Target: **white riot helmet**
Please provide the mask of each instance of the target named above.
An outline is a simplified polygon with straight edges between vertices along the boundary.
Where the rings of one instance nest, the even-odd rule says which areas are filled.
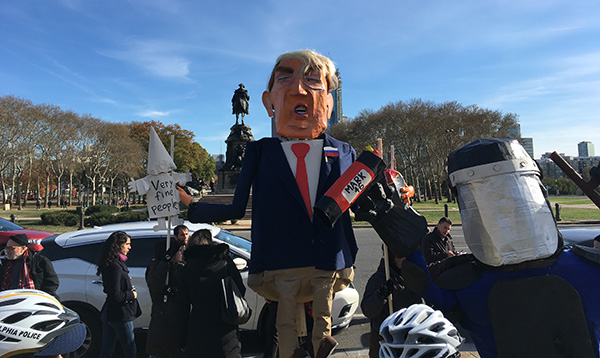
[[[485,138],[476,140],[450,153],[448,157],[448,172],[451,185],[456,189],[465,240],[470,250],[479,261],[491,266],[500,266],[549,257],[559,249],[559,236],[545,190],[540,179],[541,173],[536,163],[516,140],[509,138]]]
[[[63,307],[57,299],[47,293],[37,290],[23,289],[0,291],[0,358],[10,357],[23,354],[39,352],[46,354],[47,352],[54,353],[54,349],[58,349],[59,352],[66,353],[73,351],[81,346],[85,333],[85,328],[80,324],[78,315],[74,312]],[[55,340],[60,342],[61,346],[52,345]],[[49,350],[44,349],[51,346]]]
[[[424,304],[414,304],[409,307],[395,312],[384,320],[380,328],[380,335],[384,338],[380,343],[379,357],[384,358],[449,358],[460,357],[459,348],[463,341],[454,325],[444,317],[442,313]]]

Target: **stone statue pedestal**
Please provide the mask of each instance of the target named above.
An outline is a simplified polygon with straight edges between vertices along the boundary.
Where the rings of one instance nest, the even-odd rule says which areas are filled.
[[[237,182],[242,165],[242,161],[245,151],[246,143],[251,140],[254,140],[250,127],[244,124],[234,124],[230,130],[230,134],[225,142],[227,143],[226,162],[220,174],[221,183],[218,185],[221,192],[234,191],[237,184]]]
[[[219,173],[219,182],[217,186],[219,194],[234,194],[238,179],[241,171],[232,171],[220,170]]]

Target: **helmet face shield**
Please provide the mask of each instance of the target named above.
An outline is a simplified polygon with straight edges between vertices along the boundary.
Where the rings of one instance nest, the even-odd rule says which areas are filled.
[[[542,189],[542,184],[537,176],[517,173],[510,173],[475,180],[458,185],[457,192],[465,240],[469,248],[478,260],[488,265],[495,266],[520,263],[525,261],[549,257],[557,250],[558,234],[550,208]]]
[[[448,160],[450,182],[456,189],[465,239],[469,248],[477,259],[487,265],[496,266],[516,264],[526,261],[549,257],[557,251],[559,242],[558,231],[539,176],[540,172],[538,167],[516,140],[505,138],[488,138],[472,142],[451,153]]]

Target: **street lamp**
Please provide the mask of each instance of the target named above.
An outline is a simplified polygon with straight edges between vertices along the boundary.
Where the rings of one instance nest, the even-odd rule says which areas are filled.
[[[454,131],[454,129],[446,129],[446,132],[448,140],[448,146],[449,150],[452,150],[452,134]],[[448,202],[452,202],[453,201],[453,197],[451,187],[450,189],[450,184],[448,181]]]

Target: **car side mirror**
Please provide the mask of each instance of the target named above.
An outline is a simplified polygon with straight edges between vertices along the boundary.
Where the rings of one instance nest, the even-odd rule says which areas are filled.
[[[248,262],[244,259],[240,257],[237,257],[233,259],[233,261],[235,264],[238,271],[242,271],[246,269],[248,266]]]

